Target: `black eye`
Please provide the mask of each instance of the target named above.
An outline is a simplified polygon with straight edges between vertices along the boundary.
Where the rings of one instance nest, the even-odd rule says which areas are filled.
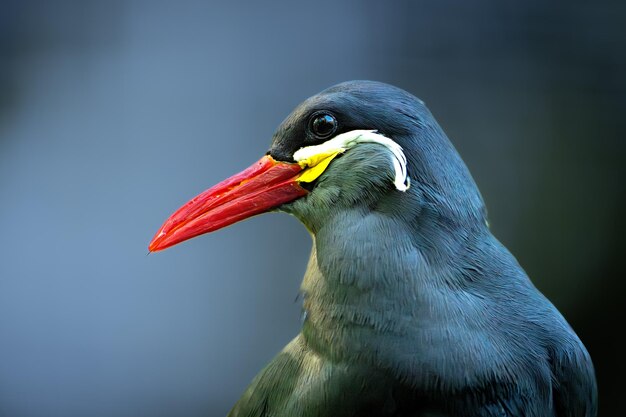
[[[309,128],[317,137],[322,138],[326,138],[332,135],[337,129],[338,125],[337,121],[334,116],[326,112],[318,112],[313,114],[310,120]]]

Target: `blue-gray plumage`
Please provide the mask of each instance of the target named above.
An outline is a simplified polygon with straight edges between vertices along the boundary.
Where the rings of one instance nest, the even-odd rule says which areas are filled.
[[[596,393],[594,369],[586,349],[556,308],[535,288],[510,252],[490,232],[483,200],[463,161],[422,101],[401,89],[377,82],[357,81],[342,83],[304,101],[278,128],[267,156],[245,170],[192,199],[167,220],[149,245],[153,252],[273,208],[296,216],[313,235],[313,248],[302,286],[305,315],[301,333],[257,376],[230,413],[230,417],[415,417],[438,416],[596,417]]]
[[[301,333],[258,375],[229,416],[524,416],[592,417],[596,415],[596,384],[591,360],[581,341],[554,306],[534,287],[513,256],[489,231],[483,199],[463,162],[423,102],[400,89],[377,82],[356,81],[339,84],[305,101],[282,123],[274,137],[270,155],[279,160],[290,160],[297,149],[317,143],[308,123],[310,115],[321,109],[334,115],[338,123],[337,134],[355,129],[375,129],[404,148],[411,185],[406,193],[394,189],[389,152],[378,144],[360,144],[334,160],[312,187],[311,193],[279,208],[301,219],[313,236],[313,249],[302,286],[306,316]]]

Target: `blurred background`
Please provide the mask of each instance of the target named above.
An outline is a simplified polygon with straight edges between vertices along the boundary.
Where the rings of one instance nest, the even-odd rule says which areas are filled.
[[[446,0],[382,2],[353,1],[279,2],[36,1],[0,1],[0,416],[221,416],[227,412],[256,373],[300,330],[300,302],[296,298],[312,242],[304,227],[287,215],[265,215],[146,257],[147,244],[165,218],[190,197],[257,160],[268,148],[273,130],[300,101],[333,84],[350,79],[373,79],[395,84],[424,99],[469,166],[488,205],[493,232],[513,252],[536,284],[559,308],[587,346],[597,367],[601,416],[621,416],[625,369],[621,341],[624,330],[623,280],[626,131],[626,3],[622,1],[457,2]]]

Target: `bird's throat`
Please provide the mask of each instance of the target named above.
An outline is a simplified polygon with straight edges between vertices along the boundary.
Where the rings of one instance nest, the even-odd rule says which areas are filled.
[[[390,230],[394,226],[386,225],[371,229],[371,222],[378,223],[385,219],[369,217],[356,219],[353,224],[343,223],[343,232],[324,228],[314,236],[313,248],[302,286],[306,316],[303,325],[303,335],[312,348],[324,355],[329,355],[338,360],[374,355],[381,346],[377,346],[377,341],[383,343],[395,337],[401,338],[411,331],[416,319],[416,287],[413,280],[418,268],[419,258],[408,234]],[[371,235],[371,230],[382,230],[389,231],[376,237]]]

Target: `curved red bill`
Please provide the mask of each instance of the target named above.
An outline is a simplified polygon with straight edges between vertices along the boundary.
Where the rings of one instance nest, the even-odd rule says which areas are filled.
[[[271,156],[265,156],[245,170],[221,182],[200,194],[181,207],[165,221],[150,243],[148,248],[152,252],[162,250],[193,237],[219,229],[254,215],[262,213],[307,194],[307,190],[300,186],[297,179],[302,169],[298,164],[275,161]]]

